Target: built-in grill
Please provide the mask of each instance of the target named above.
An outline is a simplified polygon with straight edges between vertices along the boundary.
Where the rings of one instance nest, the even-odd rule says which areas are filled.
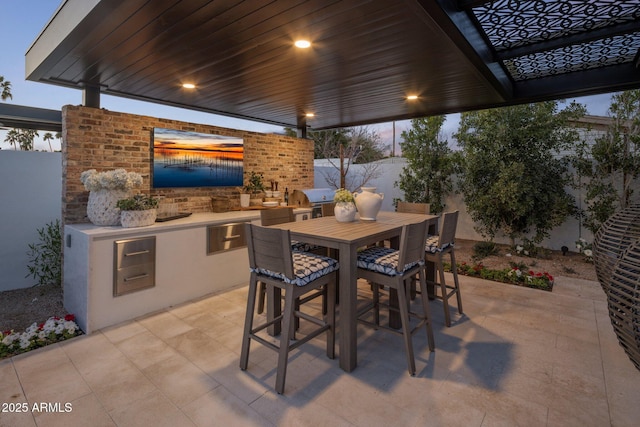
[[[314,218],[322,216],[322,210],[321,205],[327,203],[332,203],[336,189],[327,188],[316,188],[314,189],[310,189],[294,190],[291,195],[288,204],[299,207],[310,207],[312,210],[311,216]]]

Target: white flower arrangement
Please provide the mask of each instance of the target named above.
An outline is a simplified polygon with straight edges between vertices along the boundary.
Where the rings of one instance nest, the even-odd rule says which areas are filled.
[[[15,330],[0,332],[0,358],[7,357],[60,341],[76,336],[82,333],[75,321],[75,315],[69,314],[63,318],[55,317],[51,317],[45,322],[40,324],[34,323],[30,326],[22,334],[14,331]]]
[[[94,169],[81,172],[80,179],[88,191],[95,191],[103,189],[111,189],[128,190],[141,185],[143,181],[142,177],[139,173],[133,172],[128,172],[124,169],[118,169],[102,172],[98,172]]]

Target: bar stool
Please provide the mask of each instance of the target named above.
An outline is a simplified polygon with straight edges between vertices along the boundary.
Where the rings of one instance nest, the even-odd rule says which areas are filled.
[[[401,330],[404,340],[408,369],[411,375],[415,374],[415,360],[412,339],[412,335],[425,325],[430,351],[434,351],[434,340],[426,288],[424,254],[428,221],[403,226],[400,242],[400,250],[377,246],[367,248],[358,253],[357,266],[357,276],[372,282],[373,297],[371,302],[358,311],[358,320],[362,323],[378,328],[397,333],[397,330],[380,325],[379,314],[380,301],[379,296],[379,286],[383,285],[396,290],[401,321]],[[415,313],[410,311],[407,296],[407,289],[412,279],[417,273],[421,288],[422,314]],[[374,310],[374,321],[370,322],[362,318],[367,312]],[[409,322],[411,317],[419,318],[419,323],[412,329]]]
[[[245,321],[241,348],[240,369],[245,371],[248,367],[251,340],[255,340],[278,353],[278,360],[275,387],[276,393],[283,394],[284,388],[289,352],[326,331],[326,355],[333,360],[335,356],[335,285],[339,263],[331,258],[304,252],[292,251],[289,230],[271,229],[251,224],[246,224],[249,263],[251,272]],[[255,310],[258,282],[266,283],[270,287],[284,292],[284,307],[281,314],[258,325],[254,325]],[[303,301],[303,295],[326,287],[327,313],[324,320],[302,312],[301,307],[297,307],[296,301]],[[294,337],[293,326],[296,319],[303,319],[314,324],[318,327],[308,332],[306,336],[290,341]],[[279,346],[258,333],[273,325],[281,327]]]
[[[434,294],[435,298],[442,300],[445,317],[445,323],[447,327],[451,326],[451,320],[448,300],[454,295],[456,296],[458,310],[459,314],[463,314],[462,302],[457,272],[454,250],[455,236],[457,225],[458,215],[458,211],[443,214],[442,228],[439,236],[428,236],[425,248],[425,256],[427,261],[433,262],[439,274],[439,287],[441,291],[441,295],[437,294],[438,282],[428,282],[434,285]],[[454,282],[453,286],[446,284],[444,272],[443,259],[446,254],[450,254],[451,267]]]
[[[323,217],[330,216],[335,216],[334,210],[335,206],[335,202],[330,202],[326,203],[321,204],[321,213]]]
[[[265,209],[260,211],[261,223],[262,226],[267,226],[296,221],[292,206],[286,208]],[[291,244],[293,250],[317,253],[325,251],[325,249],[314,245],[310,245],[304,242],[292,241]],[[259,296],[257,312],[259,314],[263,313],[266,295],[265,287],[264,283],[260,283],[259,290]],[[319,292],[311,296],[309,296],[307,300],[313,299],[322,293]],[[326,313],[326,306],[323,305],[323,313]]]
[[[426,215],[430,214],[430,204],[426,203],[419,203],[399,201],[397,203],[396,210],[397,212],[425,214]]]
[[[396,207],[396,212],[407,213],[414,213],[423,214],[427,215],[430,214],[430,204],[426,203],[412,202],[398,201]],[[411,300],[414,300],[416,296],[416,292],[415,279],[411,283],[410,294]],[[435,230],[434,234],[438,232]]]

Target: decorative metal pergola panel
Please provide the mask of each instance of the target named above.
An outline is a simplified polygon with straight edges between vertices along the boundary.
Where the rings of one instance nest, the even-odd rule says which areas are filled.
[[[534,53],[510,59],[504,60],[504,64],[514,80],[519,81],[535,78],[603,67],[607,66],[632,62],[640,48],[640,33],[633,33],[604,39],[591,42],[572,45],[544,52]]]
[[[519,81],[633,62],[640,48],[640,0],[554,0],[499,0],[488,2],[469,2],[469,11],[508,72],[515,81]]]

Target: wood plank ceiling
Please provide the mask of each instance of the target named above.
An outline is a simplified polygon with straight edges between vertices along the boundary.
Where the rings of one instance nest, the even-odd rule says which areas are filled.
[[[531,0],[341,0],[66,0],[27,53],[27,79],[75,88],[98,87],[104,93],[291,127],[333,128],[464,111],[474,109],[614,91],[640,87],[637,52],[640,47],[640,0],[621,1]],[[296,49],[292,43],[300,37],[312,41],[310,49]],[[197,87],[189,91],[180,85],[188,81]],[[416,101],[407,101],[407,95],[419,95]],[[306,120],[305,113],[314,113],[315,117]]]

